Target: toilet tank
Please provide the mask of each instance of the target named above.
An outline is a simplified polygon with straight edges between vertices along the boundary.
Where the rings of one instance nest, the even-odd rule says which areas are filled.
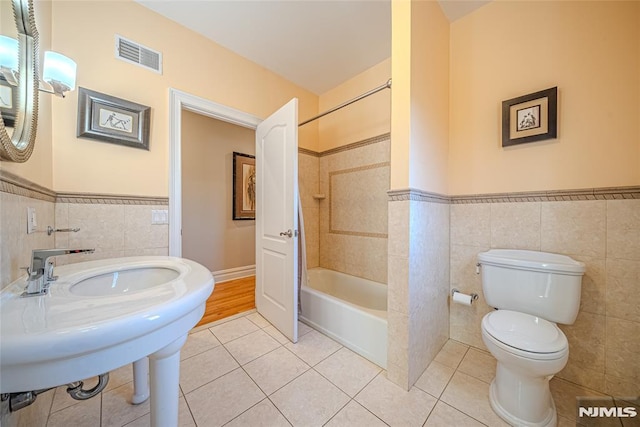
[[[494,249],[478,254],[478,259],[481,266],[481,276],[484,296],[488,305],[500,309],[507,309],[535,315],[556,323],[571,324],[575,321],[580,305],[581,282],[585,269],[584,264],[564,255],[536,251],[499,249]]]

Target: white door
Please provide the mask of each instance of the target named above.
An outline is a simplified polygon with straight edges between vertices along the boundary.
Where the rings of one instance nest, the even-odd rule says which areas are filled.
[[[297,126],[298,99],[294,98],[284,106],[257,126],[256,134],[256,310],[293,342],[298,342],[298,288],[297,284],[298,268],[297,262],[298,256],[298,172],[297,163],[298,159]]]

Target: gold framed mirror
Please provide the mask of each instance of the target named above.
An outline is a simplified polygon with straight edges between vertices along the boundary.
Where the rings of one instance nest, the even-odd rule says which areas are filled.
[[[2,69],[2,74],[3,86],[5,95],[9,93],[15,102],[6,103],[11,105],[12,117],[7,122],[14,126],[6,126],[0,110],[0,157],[3,161],[26,162],[33,152],[37,127],[39,78],[38,71],[38,32],[36,27],[33,0],[0,0],[0,6],[3,18],[2,35],[17,37],[18,45],[18,53],[17,70]],[[6,16],[14,16],[15,33],[6,26],[4,21]],[[9,116],[5,111],[5,116]]]

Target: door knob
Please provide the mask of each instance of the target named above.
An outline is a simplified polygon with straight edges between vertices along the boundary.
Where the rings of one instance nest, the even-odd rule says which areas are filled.
[[[279,232],[280,236],[285,236],[290,238],[293,237],[293,231],[290,229],[285,232]]]

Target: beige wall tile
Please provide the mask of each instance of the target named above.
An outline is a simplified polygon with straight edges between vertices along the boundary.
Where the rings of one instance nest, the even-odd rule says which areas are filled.
[[[319,236],[319,209],[318,204],[316,201],[314,207],[303,207],[304,233],[306,248],[306,252],[307,268],[319,267],[319,251],[320,247]]]
[[[151,224],[151,218],[152,210],[157,210],[166,209],[166,206],[151,206],[145,205],[141,206],[133,205],[124,205],[124,249],[132,249],[161,248],[168,247],[168,224]]]
[[[389,141],[385,141],[320,157],[318,164],[319,173],[318,180],[319,192],[326,195],[327,199],[318,202],[319,208],[318,214],[319,246],[318,262],[319,266],[380,282],[386,284],[387,268],[387,241],[386,237],[367,237],[363,233],[376,233],[382,236],[386,235],[389,227],[387,193],[389,186],[389,167],[385,166],[365,169],[369,166],[389,162]]]
[[[404,257],[408,258],[409,254],[409,246],[410,242],[409,233],[409,221],[410,223],[409,209],[410,201],[393,201],[388,203],[389,218],[388,235],[388,254],[391,255]]]
[[[75,228],[69,226],[69,204],[63,203],[55,203],[55,221],[54,228],[58,229]],[[55,248],[67,248],[69,244],[69,237],[70,233],[64,232],[57,232],[54,234],[55,244]]]
[[[421,375],[449,337],[449,313],[447,303],[449,292],[449,243],[446,231],[449,210],[436,203],[410,201],[410,237],[409,276],[407,281],[409,304],[409,383],[413,384]]]
[[[572,258],[585,264],[586,270],[582,278],[580,307],[580,311],[604,315],[606,310],[606,295],[607,291],[606,264],[604,259],[595,258],[577,255],[572,255]]]
[[[606,225],[607,235],[607,257],[611,258],[626,259],[640,261],[640,200],[611,200],[607,202],[607,221]]]
[[[573,201],[569,202],[542,202],[541,207],[541,251],[572,255],[581,255],[599,258],[604,258],[605,254],[606,232],[606,201]]]
[[[569,358],[568,365],[572,365],[576,367],[587,366],[592,370],[598,372],[604,372],[605,354],[605,316],[584,312],[579,312],[576,320],[573,325],[558,325],[565,334],[569,342]]]
[[[606,324],[606,364],[605,373],[609,376],[632,379],[637,382],[640,381],[640,339],[640,323],[615,318],[611,317],[607,317]]]
[[[393,310],[388,310],[388,339],[387,362],[388,379],[407,391],[410,387],[408,375],[409,371],[409,318],[407,314],[398,312]]]
[[[396,311],[405,314],[409,315],[409,289],[408,285],[409,281],[409,260],[406,258],[392,255],[388,257],[389,274],[388,275],[388,310]]]
[[[79,227],[80,231],[69,236],[69,245],[74,248],[93,248],[105,250],[124,250],[125,205],[80,204],[69,204],[69,224],[73,227]]]
[[[54,237],[46,234],[47,225],[54,225],[55,207],[53,203],[2,192],[0,196],[0,241],[2,246],[0,253],[0,290],[26,273],[19,268],[29,266],[33,249],[46,249],[54,247]],[[27,207],[35,208],[37,220],[37,231],[31,234],[27,234]]]
[[[618,259],[608,259],[606,263],[606,281],[607,285],[606,296],[606,314],[609,316],[636,322],[640,322],[640,260],[636,261],[630,261]]]
[[[491,235],[491,208],[490,204],[453,204],[451,207],[451,245],[465,245],[485,247],[490,247]]]
[[[125,257],[140,256],[168,256],[168,247],[161,247],[159,248],[151,248],[131,249],[127,249],[123,252]]]
[[[491,248],[500,248],[540,250],[540,239],[541,207],[539,202],[530,202],[526,203],[494,203],[490,204],[491,216]]]
[[[493,309],[487,305],[482,290],[481,276],[476,274],[477,254],[488,249],[484,247],[458,245],[452,245],[450,265],[451,289],[455,288],[464,293],[475,293],[480,296],[470,307],[453,303],[449,297],[450,317],[450,338],[482,349],[486,348],[482,340],[480,327],[482,318]]]
[[[124,249],[169,248],[169,226],[166,224],[151,224],[151,211],[166,209],[166,206],[147,206],[125,205],[124,210]]]

